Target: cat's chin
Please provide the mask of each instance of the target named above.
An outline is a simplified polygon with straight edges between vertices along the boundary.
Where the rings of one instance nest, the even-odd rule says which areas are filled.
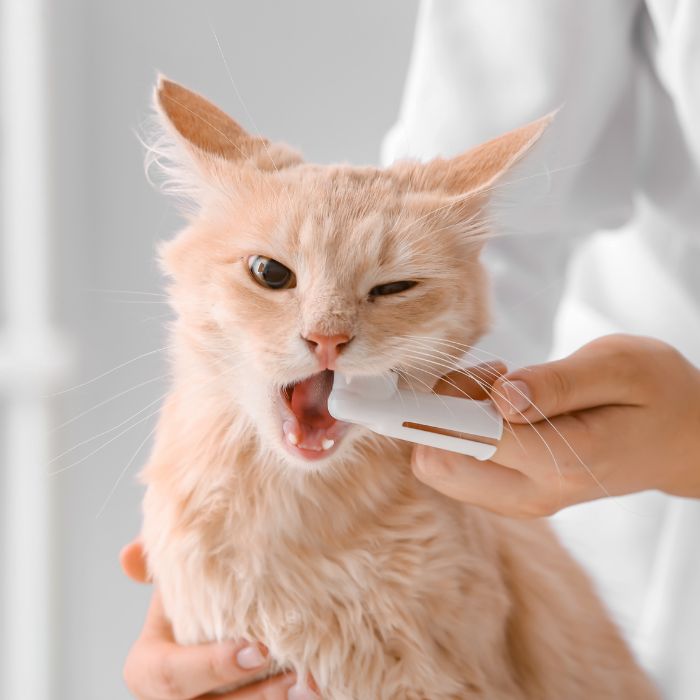
[[[294,458],[297,463],[319,462],[330,458],[337,453],[350,424],[335,420],[328,411],[327,402],[333,381],[333,372],[328,369],[282,388],[279,392],[277,405],[280,422],[280,440],[285,451]]]

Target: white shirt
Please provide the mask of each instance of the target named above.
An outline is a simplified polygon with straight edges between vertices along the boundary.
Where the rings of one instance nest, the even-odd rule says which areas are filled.
[[[399,120],[385,140],[383,161],[453,155],[562,106],[543,141],[499,193],[493,208],[506,235],[493,238],[483,255],[492,277],[495,325],[481,347],[517,366],[568,353],[593,338],[613,331],[650,335],[668,341],[700,367],[700,0],[424,0],[419,15],[412,59]],[[634,649],[670,700],[700,699],[700,501],[674,498],[651,492],[569,508],[553,519],[566,543],[587,567]]]

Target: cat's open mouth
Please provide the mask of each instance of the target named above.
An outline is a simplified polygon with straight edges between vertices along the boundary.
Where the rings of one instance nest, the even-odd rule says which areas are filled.
[[[333,383],[334,371],[326,370],[296,383],[283,387],[280,392],[282,400],[282,427],[284,444],[294,455],[309,459],[319,459],[327,456],[337,447],[338,443],[347,429],[349,424],[334,420],[328,411],[327,402]]]

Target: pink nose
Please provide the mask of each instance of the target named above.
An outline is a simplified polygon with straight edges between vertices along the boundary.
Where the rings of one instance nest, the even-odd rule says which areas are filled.
[[[343,348],[348,345],[351,339],[348,335],[343,334],[328,336],[316,333],[311,333],[304,337],[310,348],[320,360],[324,367],[330,369],[334,369],[334,365],[337,358]]]

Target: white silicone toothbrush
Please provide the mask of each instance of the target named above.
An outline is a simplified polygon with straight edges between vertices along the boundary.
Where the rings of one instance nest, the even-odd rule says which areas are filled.
[[[472,456],[480,460],[488,460],[494,453],[503,431],[503,419],[490,402],[465,399],[426,393],[417,393],[398,388],[398,377],[394,372],[389,376],[347,378],[336,370],[332,390],[328,399],[328,412],[338,420],[362,425],[377,433],[384,435]]]

